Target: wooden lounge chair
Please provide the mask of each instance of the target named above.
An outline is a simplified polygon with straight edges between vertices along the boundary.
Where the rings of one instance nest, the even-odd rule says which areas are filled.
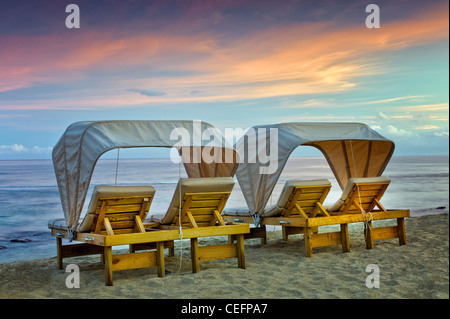
[[[399,238],[400,245],[406,244],[406,237],[404,219],[410,215],[409,210],[387,210],[381,205],[380,200],[390,182],[387,177],[375,177],[373,178],[360,178],[350,179],[341,197],[334,205],[325,208],[321,205],[327,193],[325,180],[322,196],[317,195],[312,200],[317,200],[315,207],[311,202],[295,203],[295,196],[299,196],[299,190],[302,186],[292,187],[287,182],[276,205],[268,208],[261,214],[260,227],[253,229],[248,238],[265,237],[265,225],[281,225],[283,230],[283,238],[287,239],[289,234],[304,233],[305,255],[309,257],[313,256],[313,248],[334,245],[342,245],[342,252],[350,252],[350,247],[348,233],[348,223],[366,222],[369,227],[365,230],[366,248],[373,248],[373,241],[382,239]],[[225,221],[233,223],[239,222],[254,223],[252,218],[244,215],[245,210],[237,210],[224,216]],[[372,220],[397,219],[397,226],[372,228]],[[340,225],[340,232],[318,233],[319,226],[329,226],[331,225]],[[289,197],[288,201],[281,200]],[[305,183],[303,187],[308,187]],[[312,181],[313,184],[318,181]]]
[[[113,271],[157,266],[158,277],[165,277],[164,248],[170,248],[173,252],[173,241],[180,238],[179,226],[169,224],[167,225],[153,221],[142,223],[148,212],[155,190],[151,187],[146,187],[146,194],[137,193],[141,187],[135,186],[118,186],[105,193],[105,186],[95,188],[89,207],[88,212],[73,239],[83,244],[62,245],[62,238],[70,238],[64,220],[49,221],[49,227],[57,240],[58,264],[61,270],[63,258],[83,255],[100,254],[104,255],[106,285],[113,285]],[[191,224],[191,215],[198,227],[188,227],[182,229],[182,238],[191,240],[194,271],[199,271],[199,261],[237,257],[239,267],[245,268],[245,259],[243,239],[243,234],[249,233],[249,225],[225,225],[217,213],[221,211],[231,191],[230,180],[234,183],[232,178],[201,179],[203,183],[203,192],[197,192],[197,187],[187,188],[190,193],[186,192],[182,193],[182,206],[186,212],[181,221],[184,226],[186,217]],[[237,235],[240,239],[236,245],[220,245],[205,247],[198,247],[198,237]],[[177,199],[180,194],[176,192],[165,218],[171,216],[175,219],[177,214]],[[112,246],[130,245],[130,253],[124,254],[112,254]],[[208,227],[205,217],[209,214],[208,210],[212,211],[217,223],[210,220]],[[222,181],[227,183],[227,190],[220,189]],[[183,184],[197,183],[193,181],[179,182]],[[157,248],[156,251],[139,251]],[[219,201],[220,192],[224,194]]]
[[[305,221],[330,216],[326,209],[322,205],[331,188],[331,183],[325,179],[319,180],[291,180],[286,182],[282,191],[276,204],[267,208],[261,216],[260,224],[262,225],[263,230],[254,229],[252,238],[265,236],[265,225],[281,225],[283,237],[286,241],[289,235],[302,233],[305,234],[305,252],[307,256],[312,256],[312,247],[317,247],[331,245],[341,244],[344,251],[349,251],[348,232],[346,225],[342,226],[340,231],[335,233],[318,234],[318,226],[307,227]],[[224,219],[231,222],[252,222],[246,217],[236,217],[227,215]]]
[[[126,240],[117,240],[127,234],[142,234],[146,232],[142,222],[147,216],[156,190],[150,186],[95,186],[88,209],[88,212],[79,226],[75,239],[84,243],[63,245],[62,238],[68,238],[67,228],[63,219],[49,221],[49,227],[57,240],[57,256],[59,269],[63,269],[63,258],[95,254],[102,254],[105,265],[106,285],[113,285],[112,275],[113,271],[158,266],[159,273],[163,276],[164,247],[169,248],[173,247],[173,241],[169,241],[153,243],[151,248],[157,248],[157,251],[122,254],[112,254],[112,246],[118,245],[132,244]],[[108,244],[106,239],[111,239],[121,242],[116,244]]]
[[[340,199],[333,205],[327,208],[331,216],[338,216],[351,215],[361,217],[367,222],[367,226],[365,230],[366,247],[371,250],[374,246],[374,240],[378,240],[395,238],[399,238],[399,244],[403,245],[407,244],[404,218],[410,216],[410,210],[386,210],[380,202],[382,197],[390,183],[390,179],[382,176],[381,177],[363,178],[353,178],[349,179]],[[384,219],[397,219],[397,226],[372,228],[372,220],[381,220]],[[348,219],[353,219],[349,216]]]
[[[165,215],[153,216],[146,225],[146,226],[161,230],[178,230],[181,224],[183,238],[191,238],[191,256],[193,273],[200,270],[200,261],[233,258],[238,258],[238,267],[245,269],[244,234],[249,232],[249,225],[226,225],[221,216],[222,211],[229,197],[234,186],[234,180],[230,177],[216,178],[188,178],[180,179],[173,198]],[[198,246],[198,237],[223,236],[229,236],[234,234],[237,238],[237,244],[227,244],[204,246]],[[245,226],[238,228],[234,226]]]

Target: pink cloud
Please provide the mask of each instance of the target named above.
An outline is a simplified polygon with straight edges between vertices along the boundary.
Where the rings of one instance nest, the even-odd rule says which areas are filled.
[[[93,72],[115,73],[114,79],[107,76],[100,79],[110,88],[99,90],[93,97],[88,95],[78,100],[59,101],[55,104],[66,107],[76,107],[76,103],[82,103],[86,107],[96,107],[100,105],[136,105],[154,102],[216,101],[259,98],[288,95],[346,91],[358,85],[357,77],[386,72],[377,56],[380,52],[391,52],[414,46],[430,44],[448,38],[448,3],[406,20],[384,23],[380,29],[367,29],[362,22],[360,28],[344,26],[333,29],[334,25],[329,22],[297,24],[256,31],[231,39],[223,39],[220,34],[209,31],[180,35],[175,32],[176,28],[169,28],[165,33],[155,32],[132,34],[115,30],[67,35],[52,35],[35,37],[11,36],[0,39],[0,92],[31,86],[35,83],[79,82],[88,79]],[[130,70],[146,70],[153,74],[159,71],[175,71],[189,75],[135,78]],[[168,94],[160,97],[143,96],[126,90],[153,90],[155,86]],[[30,108],[38,107],[42,101],[26,105]],[[14,108],[26,107],[19,101]],[[192,95],[191,91],[200,91],[205,93]],[[178,26],[188,22],[184,19]],[[47,101],[46,107],[54,103]]]

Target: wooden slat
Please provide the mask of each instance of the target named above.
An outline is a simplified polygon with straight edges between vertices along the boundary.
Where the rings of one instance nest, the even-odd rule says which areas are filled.
[[[215,210],[214,213],[214,217],[215,215],[214,221],[213,219],[214,224],[210,225],[212,226],[216,223],[214,222],[216,221],[218,222],[220,226],[225,226],[225,224],[224,220],[223,220],[221,215],[218,210]]]
[[[216,207],[200,208],[191,208],[189,209],[193,215],[211,215],[215,209],[216,211],[217,209],[217,205]]]
[[[333,245],[337,245],[341,244],[341,232],[328,232],[330,233],[314,234],[311,237],[311,244],[313,248],[316,247],[320,247]]]
[[[318,192],[314,193],[302,193],[302,194],[299,199],[299,200],[303,200],[305,201],[309,200],[316,201],[320,199],[322,195],[322,192]]]
[[[111,226],[113,230],[116,229],[133,229],[135,226],[135,222],[129,221],[131,222],[110,222]],[[102,231],[106,230],[104,224],[100,231]]]
[[[110,235],[114,235],[114,232],[112,228],[108,218],[106,216],[104,219],[104,224],[106,231],[107,235],[112,236]]]
[[[360,191],[359,193],[361,197],[373,197],[377,196],[380,190],[381,189],[375,189],[371,190],[367,189],[360,189]]]
[[[310,219],[306,220],[307,225],[312,226],[321,226],[330,225],[359,222],[363,222],[366,218],[360,213],[358,214],[334,215],[327,217],[323,217]],[[373,220],[379,220],[399,218],[405,217],[409,217],[410,213],[410,210],[389,210],[385,212],[372,212],[371,215]]]
[[[148,242],[150,243],[136,244],[132,245],[132,249],[135,251],[142,250],[149,250],[156,249],[157,247],[156,242]],[[165,242],[161,242],[164,244],[164,248],[173,248],[174,246],[174,241],[167,241]]]
[[[123,213],[107,214],[107,216],[110,220],[110,222],[129,221],[134,221],[134,217],[136,214],[136,212],[129,212],[127,213]],[[94,216],[94,221],[95,223],[98,219],[98,216]]]
[[[118,205],[133,204],[140,204],[142,201],[142,196],[138,196],[134,197],[129,197],[109,198],[103,198],[100,200],[99,201],[97,207],[101,207],[102,203],[102,201],[107,200],[109,205],[112,206]],[[144,198],[149,198],[147,197],[146,197]]]
[[[147,198],[143,198],[142,201],[141,207],[139,212],[139,216],[142,222],[143,219],[144,220],[149,210],[151,202],[151,199]]]
[[[307,219],[308,217],[307,215],[303,210],[297,203],[295,206],[295,207],[298,211],[299,213],[302,217],[303,218]]]
[[[136,226],[135,231],[138,232],[145,233],[146,231],[141,219],[139,215],[137,215],[135,216]]]
[[[317,215],[321,215],[321,214],[329,217],[330,216],[328,212],[326,210],[322,205],[320,202],[316,202],[316,207],[314,208],[312,213],[310,217],[313,218],[317,216]]]
[[[121,228],[116,229],[118,228],[114,229],[114,233],[115,235],[126,234],[135,233],[134,229],[132,228],[125,228],[121,229]],[[99,231],[100,236],[101,235],[108,235],[106,229]]]
[[[213,260],[233,258],[237,257],[237,249],[236,244],[224,244],[220,245],[216,245],[202,246],[198,247],[198,252],[200,262],[201,261]]]
[[[116,271],[128,269],[133,269],[151,267],[157,265],[156,260],[156,251],[147,251],[143,252],[140,252],[125,254],[112,255],[112,271]]]
[[[291,200],[286,203],[285,210],[284,210],[282,215],[285,217],[289,217],[297,203],[296,203],[302,194],[303,190],[302,188],[295,188],[293,192]],[[302,212],[301,209],[300,210],[297,206],[297,209],[301,215]]]
[[[98,254],[102,254],[103,252],[103,247],[98,246],[90,244],[82,243],[77,244],[61,245],[60,250],[61,257],[64,258],[76,256],[80,256]]]
[[[190,203],[190,208],[199,208],[204,207],[217,208],[218,205],[220,201],[220,199],[216,200],[204,200],[200,201],[192,200],[191,205]]]
[[[372,239],[375,240],[398,238],[398,231],[397,226],[392,226],[388,227],[382,227],[372,228]]]
[[[191,226],[191,227],[196,228],[198,227],[196,222],[190,211],[189,212],[188,210],[186,214],[189,220],[189,222]]]
[[[182,206],[180,217],[181,219],[182,220],[178,219],[176,225],[179,226],[180,226],[181,222],[184,218],[185,217],[190,205],[191,201],[192,201],[192,197],[190,195],[186,194],[185,201],[183,205]]]
[[[139,212],[141,208],[141,204],[130,204],[126,205],[121,205],[109,206],[108,204],[108,207],[106,211],[107,214],[121,213],[130,212]]]
[[[111,236],[102,236],[103,245],[110,246],[150,242],[177,240],[179,239],[179,229],[174,230],[160,231],[141,233],[124,234]],[[193,228],[187,228],[183,229],[183,238],[196,238],[226,235],[241,234],[245,234],[250,232],[248,224],[241,224],[237,225],[215,226]]]
[[[221,199],[224,195],[230,194],[230,192],[205,192],[201,193],[188,193],[184,194],[187,196],[191,196],[193,200],[200,200],[217,199]]]
[[[324,189],[331,188],[328,186],[321,185],[317,185],[315,186],[297,186],[294,188],[302,189],[302,192],[305,193],[322,193]]]

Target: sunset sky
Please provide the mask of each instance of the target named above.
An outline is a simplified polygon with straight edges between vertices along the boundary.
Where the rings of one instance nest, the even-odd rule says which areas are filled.
[[[292,0],[149,1],[73,0],[68,1],[0,0],[0,159],[51,158],[51,150],[67,126],[74,122],[84,120],[134,119],[143,120],[204,120],[222,129],[273,123],[304,121],[363,122],[396,143],[396,155],[416,155],[449,154],[449,1],[314,1]],[[80,9],[80,29],[68,29],[65,24],[67,4],[76,3]],[[367,29],[365,8],[372,2],[380,7],[380,29]]]

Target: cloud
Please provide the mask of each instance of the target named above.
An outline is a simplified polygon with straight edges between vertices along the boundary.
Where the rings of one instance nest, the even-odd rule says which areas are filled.
[[[0,68],[3,72],[0,76],[0,91],[10,91],[41,84],[91,83],[90,90],[97,92],[102,89],[102,96],[95,96],[96,104],[104,104],[115,99],[124,102],[123,106],[140,104],[145,105],[150,101],[131,97],[122,92],[126,90],[148,97],[159,97],[167,95],[161,102],[193,102],[230,101],[310,94],[339,93],[355,89],[361,82],[363,77],[391,72],[378,57],[380,53],[396,51],[411,47],[435,43],[448,37],[448,13],[439,6],[435,6],[419,15],[384,23],[376,33],[363,27],[359,28],[337,21],[320,21],[270,25],[264,28],[249,28],[238,34],[206,28],[197,20],[190,32],[179,33],[179,28],[168,28],[163,32],[155,31],[133,33],[125,29],[118,33],[116,28],[98,30],[94,28],[85,33],[72,35],[69,42],[66,34],[51,34],[36,36],[11,35],[0,38]],[[62,93],[58,98],[59,105],[66,104],[68,109],[73,97]],[[418,96],[406,96],[372,102],[382,103],[403,99],[411,99]],[[149,82],[158,83],[159,90],[135,89],[147,86]],[[75,102],[72,107],[80,108],[91,105],[90,99],[85,99],[86,106]],[[192,94],[202,90],[209,94]],[[88,82],[93,75],[96,80]]]
[[[416,127],[416,129],[423,130],[437,129],[441,128],[439,126],[427,124],[428,125],[419,126],[421,127]]]
[[[387,115],[382,112],[379,112],[378,115],[380,118],[388,122],[392,119]]]
[[[424,95],[418,95],[416,96],[410,96],[398,97],[387,99],[372,101],[365,102],[362,104],[375,104],[386,103],[390,103],[395,101],[406,100],[415,100],[427,97]]]
[[[428,104],[418,105],[398,106],[396,106],[396,110],[416,111],[431,111],[448,110],[449,106],[448,102],[444,103]]]
[[[385,128],[386,134],[393,137],[409,137],[413,135],[413,132],[407,130],[402,128],[397,127],[393,125],[387,125]]]
[[[20,144],[13,144],[11,145],[0,145],[0,155],[11,155],[15,154],[20,155],[46,155],[51,154],[52,150],[52,147],[44,147],[34,146],[30,148],[24,146]]]
[[[127,91],[138,93],[142,95],[151,97],[154,96],[165,96],[166,94],[165,92],[157,90],[145,89],[128,89]]]
[[[434,135],[438,137],[444,137],[448,138],[449,136],[449,131],[445,131],[441,132],[435,132]]]

